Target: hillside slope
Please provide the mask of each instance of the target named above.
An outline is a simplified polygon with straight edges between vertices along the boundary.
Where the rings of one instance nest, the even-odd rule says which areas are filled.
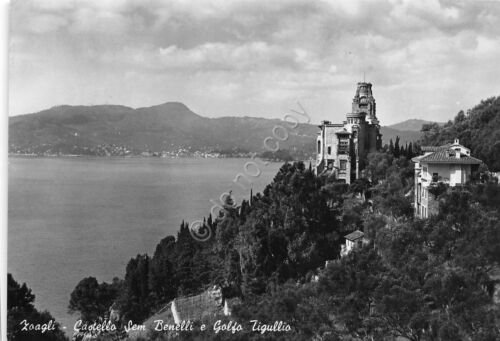
[[[207,118],[196,114],[183,104],[176,102],[170,102],[155,106],[135,109],[129,107],[116,105],[78,106],[59,106],[33,114],[11,117],[9,121],[9,153],[57,154],[122,155],[139,154],[145,151],[157,152],[182,150],[207,152],[212,151],[222,151],[228,154],[232,151],[253,152],[263,152],[263,142],[266,137],[272,136],[273,127],[278,125],[289,126],[278,120],[250,117],[233,117]],[[294,155],[298,157],[313,156],[318,127],[313,124],[299,124],[297,128],[288,130],[289,139],[280,142],[280,148],[292,150]],[[416,131],[402,131],[389,127],[381,127],[384,144],[400,135],[401,143],[416,141],[421,137],[421,133]]]
[[[421,129],[424,124],[434,123],[435,122],[418,119],[410,119],[391,125],[387,126],[390,128],[402,131],[404,131],[421,132]],[[444,123],[436,122],[436,123],[440,125],[444,125]]]
[[[9,151],[40,153],[48,152],[68,154],[90,153],[98,145],[111,145],[124,146],[135,153],[148,150],[161,152],[185,148],[202,151],[239,149],[249,151],[262,151],[263,141],[267,136],[272,136],[272,128],[281,121],[260,118],[242,117],[227,117],[211,119],[197,115],[182,103],[171,102],[152,107],[133,109],[128,107],[107,105],[95,106],[59,106],[34,114],[11,117],[9,121]],[[317,126],[301,123],[296,129],[290,129],[288,140],[280,143],[281,147],[311,151],[314,146],[310,138],[316,136]]]

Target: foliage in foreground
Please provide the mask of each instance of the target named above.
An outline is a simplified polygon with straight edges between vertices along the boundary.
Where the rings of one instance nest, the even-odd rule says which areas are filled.
[[[60,328],[59,324],[54,322],[54,318],[46,311],[39,312],[34,306],[35,296],[24,282],[22,285],[18,284],[10,273],[7,276],[7,334],[8,340],[25,341],[63,341],[68,340]],[[42,333],[40,329],[43,325],[52,329]],[[23,320],[32,325],[32,327],[27,327],[27,330],[22,330],[26,325]],[[38,330],[34,329],[38,324]]]
[[[322,274],[318,282],[298,286],[293,283],[287,283],[240,307],[235,314],[243,321],[251,317],[267,320],[292,320],[297,338],[325,340],[386,340],[391,337],[401,336],[411,340],[497,340],[500,336],[500,307],[493,299],[494,285],[499,282],[492,279],[492,272],[500,263],[500,215],[496,208],[486,207],[479,204],[468,205],[476,199],[467,191],[456,191],[443,196],[440,214],[428,220],[417,220],[380,228],[374,243],[328,266]]]

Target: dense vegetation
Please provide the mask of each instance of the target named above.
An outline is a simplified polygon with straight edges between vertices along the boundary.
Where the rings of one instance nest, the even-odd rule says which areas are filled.
[[[457,190],[443,195],[439,214],[427,220],[392,221],[383,215],[373,216],[364,221],[365,230],[375,231],[375,237],[369,245],[330,265],[322,273],[318,281],[299,286],[289,283],[284,284],[249,303],[241,306],[235,314],[243,319],[256,318],[267,321],[285,320],[294,322],[294,339],[349,340],[384,340],[399,336],[412,340],[497,340],[500,335],[500,311],[498,303],[494,304],[492,297],[495,283],[492,274],[500,259],[500,215],[494,203],[498,203],[500,192],[497,184]]]
[[[500,97],[493,97],[483,101],[465,113],[461,110],[452,121],[447,122],[443,127],[435,123],[423,125],[422,130],[423,134],[422,141],[422,145],[441,145],[459,138],[460,143],[470,148],[472,155],[482,160],[486,163],[491,171],[500,171]]]
[[[7,276],[7,334],[8,340],[25,341],[63,341],[68,340],[60,328],[59,324],[55,322],[49,312],[45,311],[40,312],[34,306],[35,296],[24,282],[22,285],[18,284],[10,273]],[[42,333],[42,328],[48,329]]]

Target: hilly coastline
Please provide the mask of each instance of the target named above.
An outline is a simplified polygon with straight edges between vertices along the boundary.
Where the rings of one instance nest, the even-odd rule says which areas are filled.
[[[178,102],[170,102],[155,106],[135,109],[118,105],[77,106],[58,106],[33,114],[9,117],[9,152],[15,154],[48,155],[66,155],[129,156],[135,155],[152,156],[189,156],[193,155],[212,156],[244,156],[250,153],[263,153],[263,140],[272,134],[273,127],[283,122],[279,120],[251,117],[232,117],[208,118],[196,114],[185,105]],[[315,139],[319,130],[316,124],[300,124],[294,129],[290,129],[288,139],[280,143],[280,149],[289,151],[293,158],[304,159],[313,156]],[[381,128],[384,144],[399,136],[402,143],[417,141],[421,135],[414,122],[406,128],[401,124]]]

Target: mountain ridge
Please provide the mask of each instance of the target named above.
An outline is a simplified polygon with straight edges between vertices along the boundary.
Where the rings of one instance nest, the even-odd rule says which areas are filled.
[[[400,130],[405,131],[413,131],[420,132],[423,125],[425,124],[434,123],[438,123],[439,125],[443,125],[446,123],[442,122],[437,122],[419,119],[407,119],[407,120],[390,125],[386,126],[392,129]]]
[[[283,124],[283,120],[246,116],[242,117],[230,116],[210,118],[199,115],[183,103],[172,101],[148,107],[131,108],[127,106],[111,104],[84,106],[59,105],[36,113],[9,117],[9,152],[25,154],[68,154],[119,155],[140,154],[144,152],[167,152],[183,150],[190,154],[195,151],[210,152],[262,152],[264,138],[272,136],[272,129],[278,124]],[[288,139],[280,142],[280,148],[293,150],[297,156],[313,156],[318,127],[313,124],[301,123],[294,129],[288,129]],[[388,143],[389,139],[400,136],[402,143],[414,141],[420,137],[420,132],[410,131],[402,131],[389,127],[381,127],[384,143]]]

